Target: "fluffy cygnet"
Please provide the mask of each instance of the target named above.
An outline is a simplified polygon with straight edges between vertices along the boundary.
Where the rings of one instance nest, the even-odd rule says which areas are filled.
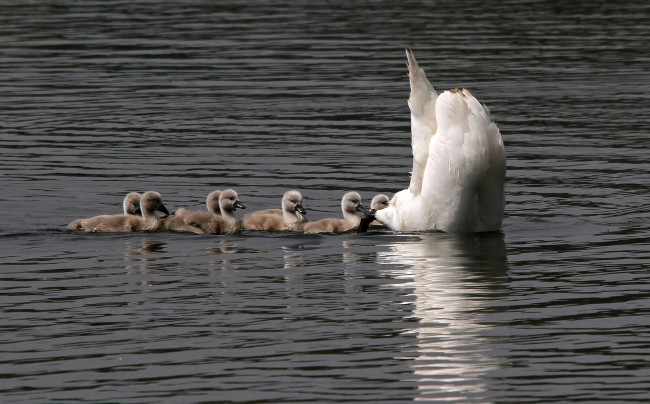
[[[371,209],[380,210],[385,208],[388,207],[390,198],[387,196],[383,194],[379,194],[374,197],[373,198],[371,202]]]
[[[240,229],[237,219],[234,213],[237,208],[245,209],[245,207],[238,199],[238,194],[231,188],[220,193],[218,200],[219,202],[219,208],[221,215],[215,213],[216,209],[212,208],[210,212],[196,211],[185,214],[183,220],[185,225],[193,228],[195,233],[204,234],[219,234],[236,232]],[[208,199],[208,205],[210,208],[210,196]]]
[[[254,212],[245,216],[242,221],[242,228],[245,230],[266,230],[289,231],[300,231],[303,223],[307,222],[306,212],[302,205],[302,196],[300,192],[296,190],[289,190],[283,195],[282,202],[282,209],[268,209]]]
[[[370,226],[375,227],[383,227],[384,225],[380,222],[375,219],[375,215],[377,211],[387,208],[390,204],[389,198],[385,195],[381,194],[377,194],[373,199],[371,203],[371,209],[364,212],[359,225],[357,229],[357,233],[363,233],[367,232]]]
[[[162,229],[162,222],[154,213],[158,211],[168,215],[169,213],[163,203],[161,195],[157,192],[153,191],[148,191],[142,195],[140,203],[140,209],[142,212],[142,217],[131,215],[115,215],[103,220],[92,229],[93,232],[121,232],[144,231],[156,231]]]
[[[207,196],[206,201],[207,212],[190,211],[184,208],[178,209],[170,214],[163,222],[164,229],[166,230],[182,232],[190,232],[202,234],[204,233],[202,230],[185,222],[185,217],[192,212],[203,216],[204,220],[208,220],[214,215],[221,215],[221,211],[219,205],[219,197],[223,191],[217,190],[212,192]]]
[[[371,209],[375,211],[381,210],[388,207],[390,199],[389,197],[383,194],[379,194],[372,198],[371,205]],[[370,224],[370,226],[379,226],[383,227],[384,225],[377,220],[373,220]]]
[[[322,219],[314,222],[306,223],[303,228],[305,233],[338,233],[348,231],[358,226],[360,222],[360,218],[356,213],[357,211],[362,212],[364,208],[361,204],[361,196],[356,192],[348,192],[343,197],[341,201],[341,206],[343,214],[343,219],[333,218]]]
[[[84,230],[88,232],[93,230],[97,224],[108,219],[113,216],[122,216],[120,215],[100,215],[94,217],[76,220],[67,225],[68,230]],[[141,194],[135,192],[131,192],[123,199],[123,215],[130,215],[141,216],[140,204]]]

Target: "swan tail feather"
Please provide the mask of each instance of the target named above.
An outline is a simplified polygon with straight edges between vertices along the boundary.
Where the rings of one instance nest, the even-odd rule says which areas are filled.
[[[414,194],[419,194],[421,190],[423,177],[427,162],[429,150],[429,142],[434,135],[437,128],[435,110],[435,106],[437,97],[437,93],[426,77],[424,70],[420,68],[413,54],[410,50],[406,50],[411,91],[408,102],[409,107],[411,111],[411,122],[413,165],[409,190]]]

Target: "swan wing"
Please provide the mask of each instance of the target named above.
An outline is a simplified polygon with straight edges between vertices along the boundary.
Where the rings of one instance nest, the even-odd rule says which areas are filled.
[[[409,78],[411,91],[408,103],[411,113],[412,152],[413,156],[413,168],[411,174],[411,181],[409,186],[409,190],[412,194],[417,195],[421,192],[423,177],[428,158],[430,141],[437,129],[436,121],[435,106],[437,97],[437,93],[426,77],[424,70],[419,67],[413,54],[410,50],[406,50],[406,54],[408,61]]]
[[[423,178],[422,196],[427,202],[425,216],[430,222],[429,228],[455,233],[498,230],[501,225],[504,204],[503,185],[505,170],[505,155],[499,131],[484,107],[467,91],[452,90],[443,93],[437,98],[436,108],[437,130],[429,145],[429,154]]]
[[[491,118],[488,108],[478,102],[468,90],[462,90],[470,110],[469,121],[470,130],[475,133],[482,133],[485,147],[484,158],[486,162],[485,170],[480,180],[477,196],[478,200],[478,231],[492,231],[501,229],[505,206],[505,184],[506,158],[504,146],[500,132],[497,126]]]

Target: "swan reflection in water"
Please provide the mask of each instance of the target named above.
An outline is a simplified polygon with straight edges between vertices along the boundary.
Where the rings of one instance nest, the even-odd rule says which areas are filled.
[[[166,243],[157,241],[152,241],[144,238],[136,238],[128,239],[124,254],[124,259],[127,264],[125,268],[129,274],[142,273],[140,274],[151,273],[160,268],[161,264],[157,262],[159,259],[158,255],[165,250]]]
[[[413,316],[418,319],[418,325],[414,330],[417,342],[417,352],[412,364],[419,391],[419,399],[460,399],[481,398],[486,393],[485,374],[501,365],[501,358],[491,350],[486,334],[490,327],[486,314],[496,301],[507,294],[507,260],[503,235],[496,233],[477,235],[452,235],[441,233],[423,233],[411,237],[405,242],[396,242],[388,245],[389,251],[379,252],[377,259],[380,264],[390,264],[393,269],[385,270],[391,277],[407,283],[399,283],[399,287],[413,288],[414,298]]]
[[[165,268],[161,262],[161,256],[166,250],[166,242],[152,241],[145,237],[135,237],[133,238],[128,238],[125,249],[123,254],[123,258],[126,264],[125,267],[128,278],[128,283],[129,293],[134,300],[129,301],[127,305],[139,305],[151,301],[151,296],[149,293],[156,290],[155,274]],[[145,291],[147,294],[140,294]]]
[[[237,255],[239,252],[238,244],[234,241],[226,239],[220,239],[213,244],[213,246],[199,250],[207,256],[214,257],[209,263],[211,272],[231,269],[237,269]]]

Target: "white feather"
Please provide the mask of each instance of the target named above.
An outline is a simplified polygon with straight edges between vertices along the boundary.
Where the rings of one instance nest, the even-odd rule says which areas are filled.
[[[407,50],[409,77],[411,91],[408,103],[411,113],[412,150],[413,156],[413,168],[411,174],[411,181],[409,189],[413,194],[419,194],[421,190],[423,177],[428,157],[428,146],[431,139],[435,134],[437,127],[435,111],[435,107],[437,96],[436,92],[427,79],[425,73],[418,65],[412,53]]]

